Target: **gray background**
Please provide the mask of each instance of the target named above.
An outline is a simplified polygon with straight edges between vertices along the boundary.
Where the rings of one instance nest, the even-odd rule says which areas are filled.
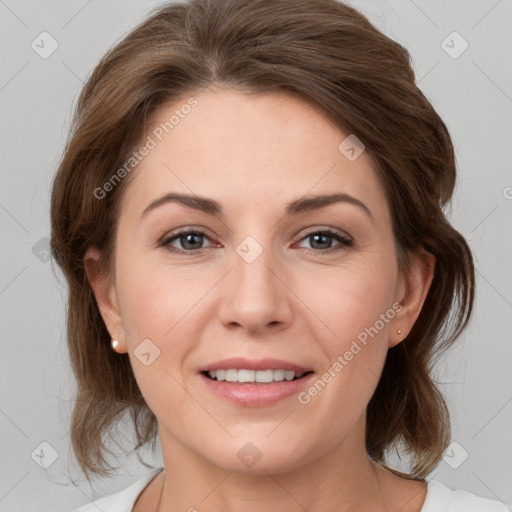
[[[119,490],[148,471],[134,456],[118,460],[124,467],[117,478],[97,482],[92,490],[79,474],[69,451],[69,420],[74,389],[65,343],[65,286],[53,274],[46,249],[49,232],[49,189],[69,127],[72,108],[83,82],[104,52],[157,4],[148,0],[56,0],[40,2],[33,0],[0,0],[1,77],[0,82],[2,186],[0,190],[1,249],[0,284],[1,340],[0,439],[2,458],[0,473],[0,511],[68,511],[97,496]],[[512,294],[511,238],[512,178],[509,167],[512,160],[512,74],[509,62],[512,51],[512,2],[508,0],[455,1],[395,0],[352,1],[376,26],[410,50],[420,86],[447,123],[456,145],[460,176],[450,217],[456,228],[467,238],[474,252],[478,269],[477,300],[473,320],[459,343],[439,365],[439,376],[448,398],[453,418],[453,445],[432,477],[451,487],[512,503],[512,437],[510,431],[512,416],[511,342]],[[44,60],[30,45],[45,30],[59,43],[56,51]],[[42,441],[47,462],[55,449],[56,459],[46,470],[38,465]],[[448,36],[456,30],[470,46],[454,59],[463,47],[463,40]],[[162,459],[157,457],[154,463],[159,468]],[[132,433],[127,430],[127,447]],[[145,460],[152,461],[147,451]]]

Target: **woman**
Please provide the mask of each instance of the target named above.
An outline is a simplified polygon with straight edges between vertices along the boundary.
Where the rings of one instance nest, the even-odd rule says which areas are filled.
[[[131,413],[139,448],[159,435],[164,464],[124,490],[78,510],[145,511],[359,510],[417,512],[508,510],[505,505],[425,479],[440,461],[451,437],[447,407],[430,374],[433,361],[456,340],[471,316],[474,294],[474,270],[471,252],[464,238],[450,225],[442,211],[453,193],[456,175],[452,141],[443,122],[415,84],[407,51],[374,28],[360,13],[334,0],[275,1],[267,0],[194,1],[162,7],[107,54],[87,81],[78,103],[73,131],[52,188],[52,250],[69,283],[68,336],[71,359],[78,385],[71,432],[73,448],[84,474],[108,475],[105,439],[125,412]],[[410,455],[410,472],[404,474],[386,466],[386,455],[395,447]]]

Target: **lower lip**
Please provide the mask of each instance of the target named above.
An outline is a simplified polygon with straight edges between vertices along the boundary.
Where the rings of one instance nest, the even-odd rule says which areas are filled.
[[[250,406],[262,406],[275,403],[283,399],[299,393],[302,389],[306,387],[314,376],[313,372],[297,380],[266,383],[239,383],[223,381],[217,381],[209,378],[203,374],[200,375],[210,392],[237,405]]]

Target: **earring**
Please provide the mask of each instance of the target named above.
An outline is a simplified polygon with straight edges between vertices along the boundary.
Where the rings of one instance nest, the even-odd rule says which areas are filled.
[[[399,334],[403,333],[402,332],[401,329],[398,329],[397,332]]]
[[[113,350],[117,350],[116,349],[119,344],[119,341],[117,340],[112,339],[111,344]]]

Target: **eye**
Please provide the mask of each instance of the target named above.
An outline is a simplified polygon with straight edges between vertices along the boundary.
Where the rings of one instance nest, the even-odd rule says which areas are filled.
[[[353,240],[343,233],[329,229],[322,229],[322,230],[310,232],[300,240],[302,241],[307,239],[314,249],[305,251],[316,256],[320,253],[330,253],[336,251],[343,250],[353,245]],[[339,243],[338,247],[332,247],[332,239],[336,240]]]
[[[209,237],[202,231],[195,229],[187,229],[175,233],[170,236],[163,239],[160,245],[166,247],[169,251],[178,253],[189,252],[199,252],[202,248],[202,240],[205,238],[209,239]],[[171,244],[175,241],[179,242],[182,248],[176,248]]]
[[[314,247],[310,250],[305,251],[311,254],[317,255],[320,253],[330,253],[335,251],[342,250],[353,245],[353,240],[341,232],[335,231],[331,229],[321,229],[323,230],[312,231],[300,240],[309,240]],[[164,238],[159,245],[166,248],[171,252],[184,254],[183,253],[201,252],[204,249],[203,244],[204,239],[212,240],[203,231],[191,228],[179,231]],[[338,242],[338,247],[332,247],[332,238]],[[172,244],[178,242],[181,248]]]

